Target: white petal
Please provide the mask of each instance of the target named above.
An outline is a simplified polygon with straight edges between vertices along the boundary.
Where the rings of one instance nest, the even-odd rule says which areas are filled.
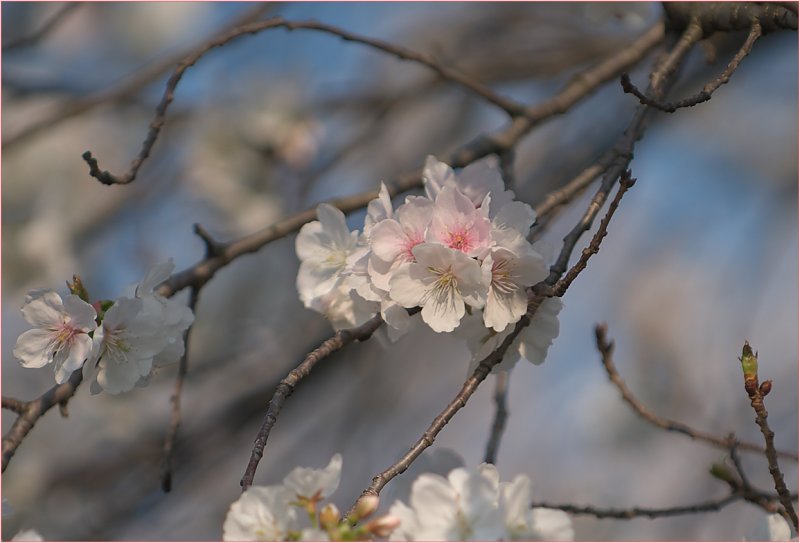
[[[534,508],[532,511],[532,524],[540,540],[555,541],[569,541],[574,540],[575,535],[570,518],[565,512],[559,510],[540,508]]]
[[[64,322],[65,312],[61,298],[55,291],[49,290],[37,291],[29,296],[29,301],[22,307],[22,312],[27,322],[36,327],[43,328],[56,326]]]
[[[433,156],[429,155],[426,160],[423,170],[422,177],[425,188],[426,194],[429,199],[434,200],[441,189],[448,184],[455,182],[455,174],[451,167],[445,163],[441,162]]]
[[[298,258],[302,261],[313,259],[321,259],[325,258],[322,225],[319,221],[312,221],[302,226],[296,238],[295,247]]]
[[[388,219],[376,224],[371,231],[371,249],[374,255],[385,262],[390,263],[394,261],[405,249],[407,243],[407,239],[404,231],[400,223],[392,219]]]
[[[421,313],[423,320],[436,332],[452,332],[458,325],[465,312],[465,307],[463,299],[455,293],[449,293],[448,296],[438,298],[433,297],[424,305]]]
[[[319,493],[322,498],[330,496],[338,487],[341,475],[342,459],[340,454],[336,452],[331,459],[327,467],[323,469],[303,468],[299,467],[294,469],[283,479],[283,484],[298,496],[310,498]]]
[[[426,285],[424,281],[426,277],[425,268],[418,264],[415,263],[402,266],[395,271],[389,282],[389,292],[392,299],[403,307],[410,308],[418,306],[427,292]]]
[[[71,316],[70,323],[72,327],[80,329],[87,332],[96,329],[96,312],[94,308],[76,295],[69,295],[64,298],[63,304],[65,311]]]
[[[153,265],[147,271],[143,280],[136,286],[136,297],[140,297],[144,295],[149,294],[161,283],[169,278],[175,266],[173,259],[171,258],[165,262]]]
[[[317,206],[317,215],[322,225],[322,229],[333,241],[337,247],[346,247],[350,245],[352,239],[346,223],[345,215],[342,211],[329,204],[324,203]]]
[[[496,228],[507,229],[511,229],[519,233],[524,236],[527,236],[536,218],[534,210],[526,203],[518,201],[514,201],[508,203],[499,210],[492,222]]]
[[[51,353],[47,350],[53,337],[50,331],[37,328],[25,332],[18,337],[15,347],[13,351],[13,355],[20,360],[22,366],[30,368],[39,368],[44,366],[51,362]]]

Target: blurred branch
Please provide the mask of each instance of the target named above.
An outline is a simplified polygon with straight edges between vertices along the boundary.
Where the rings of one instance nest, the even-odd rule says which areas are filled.
[[[93,94],[81,99],[68,101],[60,106],[51,116],[35,121],[15,134],[9,136],[2,141],[2,149],[5,151],[39,133],[45,129],[49,129],[62,122],[91,110],[98,106],[121,101],[126,99],[137,93],[153,82],[193,51],[197,46],[182,51],[146,66],[137,71],[121,83],[111,88]],[[221,32],[227,32],[231,28],[235,28],[260,17],[275,7],[276,2],[262,2],[247,11]],[[205,38],[202,43],[207,42]]]
[[[54,406],[66,404],[82,381],[83,375],[81,368],[71,374],[67,382],[53,387],[36,399],[19,403],[12,402],[16,407],[21,409],[20,413],[8,432],[2,437],[2,472],[4,472],[9,462],[24,439],[41,417]],[[9,399],[3,399],[3,407],[5,407]]]
[[[728,83],[732,74],[739,66],[744,58],[750,53],[755,42],[762,34],[761,26],[756,19],[753,24],[747,39],[719,77],[705,85],[701,91],[694,95],[676,102],[662,102],[648,98],[632,83],[627,73],[622,75],[621,82],[624,92],[632,94],[638,98],[642,104],[646,104],[664,112],[672,113],[681,108],[692,107],[709,100],[714,92],[722,85]]]
[[[5,53],[23,47],[28,47],[34,45],[48,36],[70,13],[83,4],[82,2],[76,2],[68,1],[63,4],[39,29],[29,34],[16,39],[10,40],[2,45],[2,52]]]
[[[364,341],[370,337],[384,321],[379,313],[365,323],[357,327],[337,331],[332,337],[326,340],[316,349],[307,355],[304,360],[281,381],[276,389],[270,402],[264,419],[257,435],[247,467],[240,483],[243,491],[252,485],[257,467],[263,455],[267,440],[283,405],[300,381],[309,374],[316,364],[353,341]]]
[[[431,56],[385,42],[357,35],[330,25],[312,21],[300,22],[287,21],[281,18],[274,18],[269,20],[242,25],[219,37],[210,41],[180,62],[168,80],[164,94],[156,109],[156,113],[150,123],[150,127],[139,153],[125,174],[116,175],[106,170],[102,170],[90,151],[86,151],[82,156],[89,166],[89,174],[105,185],[128,184],[134,180],[142,164],[148,157],[163,127],[167,110],[173,100],[176,88],[186,70],[192,66],[211,50],[221,47],[238,38],[271,29],[282,28],[292,31],[297,30],[310,30],[334,35],[344,40],[362,44],[397,58],[418,63],[430,68],[443,78],[458,84],[505,111],[511,116],[524,113],[524,106],[494,93],[491,89],[451,68],[441,65]]]
[[[172,465],[174,446],[181,420],[181,413],[180,400],[183,386],[188,369],[188,361],[189,341],[193,328],[191,324],[184,333],[183,337],[184,345],[184,353],[180,360],[177,377],[170,399],[171,409],[171,420],[164,440],[161,476],[161,484],[163,492],[170,492],[172,487]],[[188,306],[194,315],[200,293],[199,289],[191,288],[190,293],[190,298]]]
[[[756,422],[763,434],[766,446],[764,453],[768,461],[768,466],[781,502],[790,519],[796,534],[798,530],[798,516],[793,506],[791,497],[778,463],[777,453],[774,443],[774,432],[770,427],[767,420],[768,414],[763,398],[770,392],[773,383],[769,380],[759,383],[758,372],[757,353],[754,354],[749,344],[745,341],[741,360],[744,376],[744,384],[750,400],[751,405],[756,414]]]
[[[527,116],[516,118],[509,127],[496,133],[483,136],[465,145],[450,155],[448,162],[454,168],[463,167],[487,155],[512,148],[518,141],[538,124],[555,115],[562,113],[603,84],[640,61],[663,37],[663,25],[655,25],[628,47],[574,78],[552,97],[528,109]],[[192,266],[173,275],[159,286],[159,293],[167,298],[187,286],[201,286],[211,279],[217,271],[239,256],[257,251],[266,244],[297,231],[306,223],[316,219],[315,207],[285,219],[247,236],[226,244],[220,256],[203,260]],[[386,184],[391,196],[422,186],[421,169],[398,176]],[[351,212],[366,206],[368,202],[377,197],[378,191],[372,190],[345,198],[326,201],[346,213]]]
[[[702,35],[706,37],[717,31],[728,32],[726,31],[750,30],[753,22],[757,21],[766,32],[784,29],[797,30],[798,26],[797,4],[793,2],[794,9],[788,8],[789,2],[663,2],[662,5],[671,28],[682,29],[693,24],[699,26],[702,30]]]
[[[508,370],[497,373],[496,377],[494,398],[495,406],[495,415],[485,453],[484,462],[492,464],[496,464],[498,451],[509,413],[507,407],[508,385],[509,373]]]
[[[697,430],[679,422],[659,417],[651,412],[630,390],[616,369],[613,359],[614,342],[607,339],[607,325],[601,324],[595,327],[596,342],[597,348],[601,355],[601,360],[610,380],[619,390],[623,399],[634,411],[638,415],[651,424],[664,430],[682,434],[696,440],[703,441],[721,448],[729,449],[735,441],[731,437],[725,438]],[[746,442],[737,442],[737,446],[743,450],[765,454],[765,449],[755,444]],[[798,461],[797,455],[787,452],[779,452],[778,455]]]
[[[3,396],[2,399],[2,408],[10,410],[18,414],[24,414],[26,407],[26,403],[21,400],[15,398]]]

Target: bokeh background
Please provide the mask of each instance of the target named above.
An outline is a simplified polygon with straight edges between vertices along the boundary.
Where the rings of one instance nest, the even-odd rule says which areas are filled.
[[[443,157],[451,150],[506,123],[501,113],[423,69],[323,34],[275,30],[241,39],[209,54],[184,75],[160,140],[133,185],[106,187],[89,177],[80,153],[90,148],[109,170],[121,173],[137,152],[169,71],[164,71],[137,92],[57,123],[46,122],[87,98],[130,81],[130,75],[186,53],[220,29],[257,9],[291,19],[315,19],[432,54],[510,96],[532,103],[550,96],[574,74],[631,42],[662,15],[658,4],[298,3],[156,3],[81,4],[43,41],[2,54],[2,394],[28,399],[53,385],[52,369],[26,370],[11,355],[17,336],[28,328],[19,311],[27,289],[47,287],[65,291],[64,281],[79,272],[94,298],[114,297],[152,264],[172,257],[180,270],[202,258],[203,246],[191,231],[197,221],[223,241],[242,235],[329,198],[376,188],[380,180],[421,167],[427,154]],[[775,380],[767,405],[779,448],[798,450],[797,35],[781,33],[763,37],[732,79],[705,105],[657,117],[637,147],[632,169],[639,181],[625,198],[599,254],[566,295],[560,334],[542,367],[520,364],[510,376],[510,417],[497,462],[503,481],[526,472],[538,500],[613,507],[669,507],[725,496],[727,489],[707,472],[726,452],[650,427],[627,409],[606,377],[594,347],[593,326],[604,320],[616,342],[616,364],[631,388],[654,412],[721,435],[734,430],[741,439],[761,442],[736,361],[745,338],[760,352],[761,377]],[[332,330],[321,316],[301,307],[294,285],[298,264],[291,235],[229,265],[205,287],[197,308],[171,494],[160,491],[159,467],[176,367],[165,369],[146,387],[121,396],[93,395],[83,386],[69,404],[69,419],[50,413],[39,422],[2,476],[2,492],[14,511],[1,525],[4,540],[23,528],[35,528],[47,539],[219,540],[226,509],[239,496],[239,483],[267,402],[279,380]],[[345,510],[375,474],[397,460],[459,389],[467,372],[468,350],[457,339],[420,329],[392,345],[374,340],[349,347],[316,368],[286,404],[270,440],[255,483],[276,484],[295,465],[323,467],[337,450],[344,455],[343,481],[333,500]],[[517,196],[533,204],[588,165],[615,141],[632,115],[636,101],[611,82],[563,116],[550,120],[526,138],[515,154]],[[745,539],[763,525],[764,512],[738,502],[715,514],[623,521],[574,518],[578,539]],[[494,409],[491,377],[441,434],[433,450],[455,449],[470,467],[482,461]],[[745,35],[714,37],[718,60],[710,65],[699,47],[693,52],[671,96],[688,96],[720,72]],[[30,33],[61,8],[60,3],[2,3],[3,42]],[[556,247],[583,211],[591,190],[559,214],[542,237]],[[772,488],[764,457],[745,453],[744,464],[755,485]],[[414,478],[406,473],[384,489],[384,507]],[[797,465],[782,463],[790,488],[797,490]],[[635,82],[645,82],[650,59],[631,73]],[[362,226],[363,212],[348,218],[353,229]],[[2,428],[7,431],[14,417],[3,411]]]

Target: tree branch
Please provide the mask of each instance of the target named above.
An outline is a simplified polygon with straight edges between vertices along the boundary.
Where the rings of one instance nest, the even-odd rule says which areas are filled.
[[[740,449],[763,454],[765,449],[755,444],[746,442],[738,442],[732,437],[723,438],[709,433],[694,429],[687,425],[673,420],[660,417],[651,412],[630,390],[618,372],[613,360],[614,342],[607,339],[607,327],[604,323],[595,327],[596,346],[601,356],[601,361],[610,381],[615,385],[620,392],[624,401],[630,406],[637,415],[652,425],[667,431],[679,433],[687,436],[694,440],[703,441],[720,448],[729,449],[735,442]],[[787,452],[778,452],[780,456],[798,461],[797,455]]]
[[[163,492],[170,492],[172,487],[172,462],[174,450],[174,446],[181,420],[181,411],[180,400],[185,379],[188,369],[188,361],[189,341],[193,327],[193,323],[184,333],[183,337],[184,345],[184,352],[179,362],[178,372],[172,394],[170,398],[171,410],[171,420],[164,441],[161,474],[161,484]],[[199,289],[191,288],[190,293],[189,307],[194,315],[200,294]]]
[[[621,84],[624,92],[632,94],[638,98],[640,102],[665,112],[671,113],[681,108],[692,107],[709,100],[714,92],[722,85],[728,83],[732,74],[739,66],[744,58],[750,53],[755,42],[762,34],[762,30],[758,21],[754,21],[748,37],[740,49],[719,77],[705,85],[701,91],[694,95],[676,102],[661,102],[650,98],[643,94],[631,81],[627,73],[622,75]]]
[[[531,506],[537,508],[557,509],[573,515],[586,515],[601,519],[618,519],[627,520],[638,517],[658,518],[700,513],[717,512],[726,506],[739,500],[739,496],[732,494],[721,499],[701,502],[697,504],[660,509],[635,507],[627,509],[601,508],[593,506],[580,506],[569,504],[554,504],[546,502],[533,502]]]
[[[252,485],[257,467],[263,455],[270,432],[285,401],[292,393],[299,382],[310,373],[317,363],[323,360],[353,341],[363,341],[369,338],[383,322],[382,315],[378,314],[365,323],[357,327],[337,331],[334,336],[326,340],[316,349],[307,355],[304,360],[285,377],[278,385],[268,406],[267,411],[254,443],[254,447],[244,474],[240,482],[243,491]]]
[[[2,472],[4,472],[9,462],[24,439],[39,419],[51,408],[57,405],[64,405],[74,393],[83,378],[82,368],[72,373],[67,382],[54,386],[37,399],[25,402],[24,412],[19,415],[8,432],[2,438]]]
[[[75,2],[67,1],[39,28],[39,29],[29,34],[7,42],[2,45],[2,52],[7,53],[12,50],[33,45],[47,37],[70,13],[83,4],[82,2]]]
[[[497,454],[509,413],[507,407],[508,385],[509,375],[509,371],[503,371],[496,374],[496,384],[494,397],[495,407],[495,415],[485,453],[484,462],[492,464],[496,464],[497,458]]]

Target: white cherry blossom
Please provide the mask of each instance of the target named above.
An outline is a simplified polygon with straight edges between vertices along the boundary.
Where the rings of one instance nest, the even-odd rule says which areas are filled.
[[[331,459],[327,467],[323,469],[318,469],[302,467],[298,467],[293,470],[284,478],[283,483],[297,498],[312,500],[317,500],[327,498],[338,488],[341,476],[342,460],[341,454],[335,453]]]
[[[574,531],[569,517],[564,511],[542,508],[531,508],[531,483],[528,475],[518,475],[513,481],[500,483],[500,506],[504,513],[505,522],[508,540],[517,541],[567,541],[574,540]]]
[[[106,311],[102,324],[94,333],[92,361],[84,366],[84,378],[92,383],[91,389],[94,394],[102,390],[112,394],[118,394],[132,389],[140,379],[149,375],[153,366],[153,359],[169,344],[169,339],[162,327],[160,306],[153,311],[149,310],[141,299],[121,297]]]
[[[543,300],[533,317],[529,326],[525,327],[518,336],[516,342],[519,346],[519,354],[528,361],[536,365],[543,363],[546,358],[548,350],[559,333],[559,327],[558,315],[564,305],[560,297],[550,297]]]
[[[528,300],[526,288],[535,284],[547,277],[548,273],[543,260],[539,254],[531,250],[519,256],[510,250],[499,247],[493,249],[482,263],[482,271],[484,282],[488,287],[487,299],[483,314],[486,326],[499,332],[503,330],[510,324],[516,323],[526,312]]]
[[[42,535],[38,533],[35,529],[29,529],[18,532],[10,541],[44,541]]]
[[[313,299],[328,293],[342,281],[342,274],[347,264],[347,258],[356,248],[358,241],[358,231],[350,232],[347,227],[344,214],[336,208],[328,204],[320,204],[317,208],[318,221],[309,222],[302,227],[296,239],[296,251],[301,262],[297,280],[297,287],[304,304],[309,307]]]
[[[504,206],[513,200],[514,192],[506,190],[496,157],[490,156],[474,162],[463,168],[457,175],[449,165],[439,161],[434,156],[428,156],[423,171],[423,180],[428,198],[435,200],[439,192],[446,187],[453,187],[470,199],[474,207],[478,208],[488,204],[486,200],[487,194],[491,196],[490,210],[483,210],[490,218],[494,217]]]
[[[485,303],[486,289],[482,283],[480,268],[477,261],[459,251],[433,243],[424,243],[414,247],[413,252],[416,261],[399,268],[392,277],[390,284],[390,297],[405,308],[422,306],[422,319],[436,332],[449,332],[455,329],[465,313],[465,303],[478,309]]]
[[[63,299],[53,290],[38,290],[29,292],[22,310],[25,320],[36,328],[22,333],[17,340],[13,353],[25,368],[40,368],[53,361],[55,370],[55,381],[60,384],[66,382],[71,374],[82,366],[91,353],[92,340],[88,334],[96,329],[96,313],[93,307],[75,295],[68,295]]]
[[[290,505],[294,497],[290,490],[280,485],[263,487],[253,486],[247,489],[236,502],[231,505],[223,525],[223,541],[286,541],[290,531],[295,531],[299,528],[297,508]]]

